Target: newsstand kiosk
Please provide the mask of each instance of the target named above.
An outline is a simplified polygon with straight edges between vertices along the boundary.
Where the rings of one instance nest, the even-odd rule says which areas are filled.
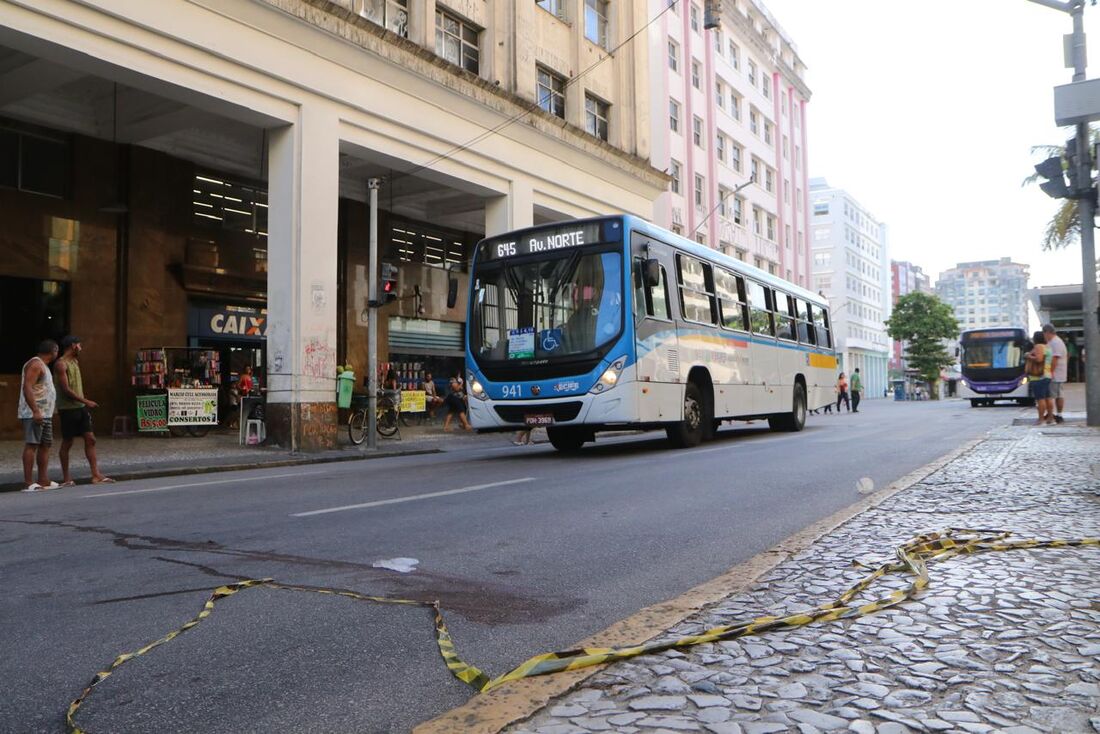
[[[219,390],[221,382],[220,354],[216,350],[182,347],[161,347],[138,350],[133,369],[132,384],[137,390],[136,403],[138,433],[168,433],[175,436],[202,436],[218,423]]]

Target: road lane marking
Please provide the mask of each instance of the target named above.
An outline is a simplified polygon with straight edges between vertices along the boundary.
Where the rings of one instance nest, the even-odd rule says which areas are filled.
[[[105,497],[146,493],[165,491],[176,489],[194,487],[265,480],[283,478],[303,476],[322,472],[294,472],[269,475],[258,477],[249,477],[180,484],[151,488],[84,495],[84,498]]]
[[[433,498],[467,493],[504,486],[512,485],[534,481],[534,476],[471,486],[455,489],[410,496],[369,502],[297,513],[292,514],[291,517],[304,517],[350,510],[359,509],[416,501]]]

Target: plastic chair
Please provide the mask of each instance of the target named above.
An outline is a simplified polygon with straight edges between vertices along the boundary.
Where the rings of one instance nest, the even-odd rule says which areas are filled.
[[[258,445],[263,443],[266,438],[266,434],[264,421],[256,419],[249,419],[247,422],[245,442],[246,445]]]
[[[130,416],[124,415],[118,416],[113,417],[112,434],[113,437],[123,437],[131,435],[133,432]]]

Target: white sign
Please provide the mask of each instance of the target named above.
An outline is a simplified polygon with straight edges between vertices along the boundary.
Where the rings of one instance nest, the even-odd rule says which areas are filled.
[[[172,388],[168,392],[168,425],[217,425],[218,390],[213,388],[179,389]]]
[[[509,330],[508,335],[508,359],[518,359],[533,358],[535,355],[535,333],[533,327],[525,327],[527,328]]]

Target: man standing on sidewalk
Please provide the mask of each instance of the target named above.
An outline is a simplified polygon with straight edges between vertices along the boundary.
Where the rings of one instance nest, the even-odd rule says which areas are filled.
[[[48,364],[56,359],[58,354],[58,344],[52,340],[46,339],[39,346],[37,355],[26,362],[22,369],[18,409],[17,414],[23,425],[25,442],[22,457],[24,473],[24,493],[56,488],[58,483],[48,480],[48,464],[49,452],[52,441],[52,423],[56,402],[56,392]],[[38,482],[33,482],[34,470],[36,463],[38,471]]]
[[[859,405],[861,400],[862,384],[862,380],[859,367],[854,370],[851,381],[852,412],[856,413],[859,412]]]
[[[1047,348],[1051,350],[1053,358],[1052,367],[1052,377],[1050,385],[1050,396],[1055,402],[1054,420],[1058,423],[1063,423],[1064,419],[1062,415],[1064,404],[1064,399],[1062,395],[1062,387],[1068,378],[1068,352],[1062,339],[1058,337],[1052,324],[1045,324],[1043,327]]]
[[[71,335],[62,340],[62,355],[54,367],[60,394],[58,404],[63,441],[59,452],[63,474],[61,487],[76,486],[70,471],[70,453],[74,440],[78,437],[83,438],[85,454],[91,470],[92,482],[96,484],[115,481],[100,472],[96,452],[96,440],[92,427],[90,408],[98,407],[97,403],[84,397],[79,357],[82,350],[81,339]]]

